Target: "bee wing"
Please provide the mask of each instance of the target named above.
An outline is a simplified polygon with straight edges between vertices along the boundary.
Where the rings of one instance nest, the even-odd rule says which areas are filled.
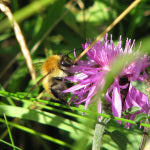
[[[34,86],[32,87],[28,93],[25,98],[27,97],[29,93],[37,87],[42,80],[50,74],[53,70],[50,71],[50,72],[43,76],[40,80],[36,82]]]
[[[33,64],[34,68],[37,74],[38,73],[40,76],[41,72],[40,71],[44,62],[37,62]]]

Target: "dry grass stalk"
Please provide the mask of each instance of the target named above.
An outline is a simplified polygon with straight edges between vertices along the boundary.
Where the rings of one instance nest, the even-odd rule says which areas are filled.
[[[8,18],[10,22],[12,27],[13,27],[15,34],[17,40],[20,46],[22,52],[25,58],[26,63],[30,73],[33,80],[34,82],[36,79],[36,73],[33,66],[32,60],[28,47],[27,47],[25,39],[20,28],[18,24],[15,20],[11,11],[5,4],[1,3],[0,4],[0,9]]]

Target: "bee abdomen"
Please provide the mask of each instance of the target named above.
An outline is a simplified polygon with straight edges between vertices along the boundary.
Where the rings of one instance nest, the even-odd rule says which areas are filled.
[[[53,83],[50,87],[50,89],[55,98],[61,101],[66,102],[66,98],[68,97],[68,93],[63,93],[63,91],[72,86],[71,82],[66,79],[65,79],[61,77],[53,77],[52,79],[52,83]]]

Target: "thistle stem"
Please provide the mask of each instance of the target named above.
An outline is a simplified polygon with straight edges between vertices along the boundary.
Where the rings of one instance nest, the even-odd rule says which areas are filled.
[[[95,127],[95,130],[93,140],[92,150],[100,150],[101,143],[102,139],[105,129],[106,125],[110,119],[106,119],[106,118],[102,121],[104,122],[98,122]]]

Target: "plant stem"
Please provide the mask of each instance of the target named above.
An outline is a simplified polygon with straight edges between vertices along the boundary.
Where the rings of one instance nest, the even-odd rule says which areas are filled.
[[[104,131],[105,131],[105,128],[107,123],[110,119],[105,118],[104,120],[103,118],[103,121],[97,123],[95,127],[95,130],[93,140],[92,150],[100,150],[101,143]]]

